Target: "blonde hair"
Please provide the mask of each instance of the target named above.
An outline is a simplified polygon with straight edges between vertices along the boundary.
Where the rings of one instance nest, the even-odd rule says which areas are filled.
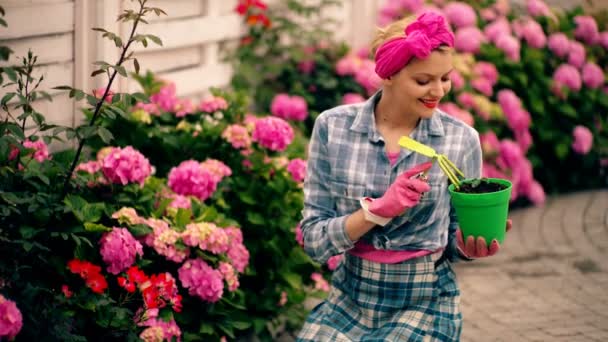
[[[378,49],[385,42],[395,38],[402,37],[406,37],[405,28],[414,21],[415,21],[416,17],[415,15],[410,15],[403,18],[393,22],[383,27],[377,27],[375,36],[371,44],[371,51],[372,57],[375,56]],[[436,49],[442,51],[446,51],[451,48],[445,45],[441,45]]]

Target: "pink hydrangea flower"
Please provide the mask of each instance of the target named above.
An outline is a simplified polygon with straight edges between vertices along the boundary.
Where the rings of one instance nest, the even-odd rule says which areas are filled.
[[[569,64],[561,64],[556,70],[553,75],[553,80],[558,87],[565,86],[571,90],[576,91],[580,90],[582,85],[582,81],[581,76],[578,70],[573,66]]]
[[[304,243],[303,232],[302,232],[300,224],[299,224],[294,228],[295,234],[295,238],[298,244],[302,247],[304,247]]]
[[[329,292],[330,288],[330,287],[327,281],[323,277],[320,273],[315,272],[311,274],[311,278],[314,282],[315,283],[314,287],[316,290],[320,290],[325,292]]]
[[[545,2],[541,0],[528,0],[526,3],[527,13],[534,17],[541,16],[548,16],[551,12],[549,8]]]
[[[526,194],[533,204],[538,206],[544,204],[546,200],[546,195],[544,190],[541,184],[537,181],[533,181],[528,188]]]
[[[240,273],[244,272],[249,263],[249,259],[250,255],[248,250],[246,248],[242,243],[232,243],[227,253],[228,258],[229,258],[231,263],[238,272]]]
[[[559,33],[554,33],[549,36],[548,41],[548,48],[557,56],[562,58],[567,56],[570,50],[570,41],[566,35],[561,32],[557,32]]]
[[[344,256],[343,254],[339,254],[331,257],[327,260],[327,265],[329,270],[332,271],[336,269],[338,267]]]
[[[599,34],[598,42],[604,49],[608,50],[608,31],[604,31]]]
[[[520,130],[516,130],[514,133],[516,142],[517,142],[520,147],[520,148],[525,154],[532,144],[532,137],[529,130],[527,129],[522,129]],[[526,111],[523,112],[528,115],[528,120],[529,118],[529,113]]]
[[[492,84],[488,79],[484,78],[476,78],[471,81],[471,86],[476,90],[482,94],[488,97],[490,97],[493,93],[493,89]]]
[[[141,153],[130,146],[123,148],[114,148],[101,161],[102,171],[104,175],[109,181],[113,183],[125,185],[129,183],[139,183],[142,187],[148,175],[150,176],[152,169],[148,159],[144,157]]]
[[[484,156],[489,156],[489,157],[493,156],[497,154],[500,148],[500,143],[494,131],[489,131],[484,133],[480,134],[480,142]]]
[[[202,250],[207,250],[214,254],[226,253],[230,248],[231,241],[229,236],[224,229],[217,227],[214,223],[202,222],[200,223],[191,223],[186,226],[186,230],[182,233],[181,238],[186,245],[199,248]]]
[[[511,60],[516,62],[520,61],[520,47],[521,49],[520,41],[516,38],[510,35],[501,35],[496,38],[495,44],[498,48],[504,52],[507,58]]]
[[[599,34],[597,22],[595,20],[592,16],[579,16],[574,16],[574,21],[576,24],[576,28],[574,33],[574,37],[588,44],[594,44],[599,38]]]
[[[142,331],[139,336],[143,341],[148,342],[177,341],[181,341],[181,330],[173,318],[166,322],[163,318],[159,318],[157,313],[153,314],[155,315],[136,325],[148,327]]]
[[[160,109],[158,105],[159,104],[153,103],[154,102],[148,103],[139,102],[134,106],[133,111],[142,110],[147,113],[152,115],[159,116],[160,114]]]
[[[305,120],[308,115],[308,109],[306,101],[300,96],[290,96],[286,94],[277,94],[273,99],[271,106],[271,113],[276,116],[284,119],[289,120],[301,121]]]
[[[375,71],[375,67],[376,63],[374,61],[365,59],[362,63],[359,69],[356,70],[354,77],[356,82],[360,84],[366,91],[368,95],[373,95],[380,86],[382,82],[381,78],[377,75]]]
[[[112,231],[104,234],[100,241],[100,253],[104,262],[108,265],[107,270],[110,273],[116,275],[134,264],[138,254],[141,258],[143,255],[143,248],[140,242],[136,240],[127,229],[118,227],[113,227]]]
[[[572,135],[573,135],[572,149],[577,153],[583,155],[587,154],[591,150],[593,143],[593,135],[590,130],[586,126],[579,125],[574,128]]]
[[[463,2],[455,1],[447,3],[442,10],[450,24],[458,28],[468,27],[475,26],[477,21],[477,16],[473,8],[469,5]]]
[[[254,130],[252,136],[252,140],[260,144],[261,146],[273,151],[283,151],[292,141],[294,137],[294,132],[291,126],[283,119],[276,117],[267,117],[256,120]]]
[[[293,180],[297,182],[302,182],[304,179],[306,175],[306,161],[303,160],[299,158],[295,158],[295,159],[290,160],[286,168],[287,170],[291,175]]]
[[[461,73],[454,69],[450,74],[450,81],[451,79],[452,87],[456,90],[460,90],[465,87],[466,82],[464,78]]]
[[[220,161],[216,159],[212,159],[210,158],[201,163],[201,167],[207,170],[216,177],[216,182],[218,183],[225,177],[232,175],[232,171],[227,165]]]
[[[496,43],[499,37],[504,36],[511,36],[511,27],[508,20],[502,17],[495,20],[484,28],[484,33],[488,41]]]
[[[34,150],[33,154],[33,158],[39,162],[43,162],[43,161],[51,159],[49,155],[48,147],[45,142],[41,139],[35,140],[37,141],[32,141],[28,139],[23,142],[23,147]]]
[[[214,269],[201,259],[189,259],[178,270],[178,276],[183,287],[187,289],[190,295],[198,297],[207,302],[216,302],[220,300],[223,294],[223,277],[220,271]]]
[[[604,83],[604,73],[602,69],[596,64],[592,62],[588,62],[583,66],[582,71],[582,80],[586,87],[594,89],[601,87]]]
[[[143,223],[144,219],[138,215],[135,209],[127,207],[122,207],[121,209],[113,213],[111,217],[114,219],[118,220],[121,225],[125,223],[131,225],[139,224]]]
[[[101,170],[101,163],[95,160],[91,161],[78,164],[76,168],[75,167],[75,172],[82,171],[89,174],[94,174],[100,170]]]
[[[547,38],[540,24],[535,21],[530,19],[523,22],[520,34],[529,46],[536,48],[543,48],[547,42]]]
[[[161,87],[158,93],[154,94],[150,97],[150,102],[156,104],[162,111],[167,112],[172,112],[179,100],[176,95],[176,87],[175,83],[170,83]]]
[[[224,110],[228,108],[228,104],[226,100],[222,97],[216,96],[211,96],[202,100],[199,106],[199,109],[204,112],[208,113],[212,113],[219,110]]]
[[[177,118],[183,117],[189,114],[192,114],[195,110],[194,105],[193,105],[191,100],[189,99],[177,99],[172,110]]]
[[[530,114],[522,107],[521,99],[510,89],[504,89],[499,91],[497,96],[498,102],[506,117],[510,128],[516,132],[525,130],[529,127],[531,120]]]
[[[455,104],[451,102],[448,102],[440,104],[440,109],[444,111],[448,114],[452,116],[461,120],[467,124],[473,127],[474,121],[473,116],[467,111],[462,109]]]
[[[154,229],[152,240],[152,246],[158,254],[164,256],[167,260],[179,263],[186,259],[190,255],[190,250],[177,247],[176,244],[180,241],[181,237],[180,233],[172,229],[168,226],[160,226]]]
[[[93,89],[92,91],[92,95],[100,100],[103,95],[104,95],[106,88],[100,88],[96,89]],[[113,98],[114,92],[111,90],[109,90],[105,98],[104,99],[105,102],[110,103],[111,103]]]
[[[208,170],[202,167],[200,163],[194,160],[188,160],[179,164],[178,166],[171,169],[168,176],[168,185],[175,193],[186,196],[194,196],[203,201],[210,197],[217,188],[217,177]]]
[[[22,315],[20,311],[17,307],[14,301],[8,300],[0,294],[0,338],[6,337],[10,341],[17,336],[21,329],[23,325]]]
[[[342,98],[342,104],[353,104],[358,103],[365,102],[365,98],[359,94],[355,93],[346,93]]]
[[[288,299],[286,291],[282,291],[280,295],[280,298],[277,304],[280,307],[284,306],[287,303]]]
[[[224,229],[226,233],[230,239],[230,243],[233,244],[242,244],[243,242],[243,237],[241,229],[240,229],[236,227],[226,227]]]
[[[234,292],[240,286],[237,274],[234,268],[231,264],[224,262],[220,262],[218,269],[224,278],[227,284],[229,292]]]
[[[336,64],[336,73],[341,76],[354,75],[357,70],[358,70],[362,63],[362,59],[354,54],[349,54],[340,59]]]
[[[191,200],[188,196],[185,196],[177,194],[172,194],[168,197],[172,199],[172,200],[168,207],[171,208],[180,209],[178,208],[186,209],[190,209],[192,205]]]
[[[457,51],[461,52],[478,53],[481,45],[481,44],[485,42],[485,36],[477,27],[471,26],[469,27],[464,27],[457,30],[455,34],[455,47]]]
[[[584,45],[579,42],[575,41],[570,41],[570,44],[568,56],[568,63],[578,68],[582,67],[586,60],[586,51]]]
[[[473,70],[474,74],[475,74],[488,80],[492,86],[498,81],[498,72],[496,67],[493,63],[481,61],[476,63]]]
[[[457,101],[464,107],[468,109],[472,109],[475,105],[475,101],[473,95],[469,92],[461,92],[457,97]]]
[[[251,146],[251,138],[249,134],[248,129],[244,126],[236,124],[233,124],[226,127],[222,134],[222,138],[229,142],[235,149],[247,148]]]

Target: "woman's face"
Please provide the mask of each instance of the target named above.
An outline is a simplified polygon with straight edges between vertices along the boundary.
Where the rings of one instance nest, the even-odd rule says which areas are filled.
[[[430,118],[439,101],[448,93],[451,88],[450,72],[453,70],[453,56],[451,50],[440,51],[434,50],[427,59],[419,59],[415,58],[396,74],[385,84],[385,90],[389,88],[396,105],[402,110],[410,114],[423,118]]]

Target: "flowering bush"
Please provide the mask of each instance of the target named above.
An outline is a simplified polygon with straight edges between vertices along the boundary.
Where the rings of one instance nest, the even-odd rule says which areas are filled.
[[[484,157],[484,176],[509,178],[514,181],[513,199],[524,198],[535,203],[543,203],[546,192],[554,192],[608,185],[608,149],[608,123],[602,115],[608,108],[605,80],[605,70],[599,66],[607,66],[608,32],[602,32],[595,19],[578,8],[566,11],[552,9],[540,0],[527,0],[523,9],[511,11],[508,1],[500,0],[487,2],[401,1],[387,1],[380,12],[379,23],[383,24],[406,15],[430,9],[443,13],[455,32],[455,45],[458,53],[452,78],[453,90],[443,109],[475,126],[481,134]],[[560,167],[565,163],[580,165],[576,171]]]
[[[345,45],[334,42],[330,34],[332,22],[326,18],[320,17],[321,13],[339,2],[332,0],[324,0],[309,4],[304,4],[300,1],[291,0],[269,6],[261,1],[240,1],[235,11],[242,16],[244,22],[248,29],[246,37],[242,39],[238,47],[229,56],[235,68],[232,84],[235,89],[242,90],[250,94],[254,101],[253,105],[258,111],[267,112],[289,121],[306,136],[310,134],[315,117],[322,111],[342,103],[362,101],[361,95],[378,86],[370,76],[374,73],[368,73],[371,63],[360,58]],[[263,20],[251,20],[262,16]],[[311,27],[308,23],[315,22]]]
[[[303,251],[296,241],[294,230],[299,220],[303,202],[301,187],[306,171],[301,151],[292,147],[298,138],[293,128],[285,119],[278,116],[257,116],[246,111],[247,98],[238,92],[232,93],[215,90],[198,103],[178,97],[173,83],[156,80],[151,73],[138,79],[150,99],[122,109],[126,115],[104,120],[100,124],[113,135],[118,146],[132,146],[149,157],[158,177],[167,177],[167,184],[172,195],[194,199],[213,207],[217,212],[238,222],[242,228],[242,237],[236,240],[210,224],[194,224],[186,226],[179,244],[177,232],[165,237],[164,246],[197,246],[203,250],[215,253],[226,253],[229,263],[220,263],[217,267],[201,261],[186,261],[179,271],[179,279],[190,294],[215,302],[222,294],[222,279],[234,279],[230,286],[238,287],[237,293],[242,294],[242,302],[237,308],[247,311],[248,318],[233,326],[227,325],[233,335],[255,334],[260,339],[272,339],[276,325],[285,324],[287,330],[299,328],[305,315],[303,303],[308,294],[317,290],[310,275],[321,270]],[[170,252],[158,252],[182,263],[187,257],[176,247]],[[101,138],[89,140],[89,147],[101,154],[105,145]],[[208,236],[208,241],[201,244],[199,236]],[[172,205],[177,206],[178,200],[174,198]],[[178,318],[177,324],[183,329]]]
[[[264,274],[264,255],[258,254],[254,263],[240,227],[250,225],[257,229],[268,228],[254,212],[246,211],[233,215],[239,207],[226,199],[234,184],[249,185],[250,179],[231,180],[235,165],[229,166],[198,149],[191,158],[176,158],[185,147],[175,140],[185,131],[191,140],[199,127],[186,121],[192,109],[188,101],[170,97],[171,86],[150,97],[142,93],[125,94],[109,91],[117,75],[127,75],[123,64],[132,59],[128,51],[131,45],[149,40],[161,43],[155,36],[135,34],[137,26],[148,13],[164,14],[161,9],[148,7],[145,0],[138,0],[139,10],[126,10],[118,20],[132,23],[131,36],[124,40],[112,32],[96,29],[122,49],[116,64],[100,62],[94,75],[108,75],[107,86],[89,93],[66,86],[56,88],[69,90],[69,96],[77,100],[86,99],[88,122],[75,128],[52,125],[31,104],[36,99],[50,96],[37,89],[42,79],[33,76],[37,59],[31,52],[22,59],[22,65],[0,68],[0,78],[4,86],[15,86],[1,99],[0,108],[7,119],[0,122],[0,329],[0,339],[47,340],[170,340],[220,340],[255,330],[264,330],[273,313],[284,309],[276,305],[281,298],[296,303],[304,298],[303,289],[290,287],[275,276],[265,277],[260,290],[246,300],[244,273],[250,279],[256,277],[254,265]],[[119,144],[125,139],[107,129],[114,121],[131,122],[144,127],[156,120],[185,120],[174,135],[157,132],[160,140],[169,147],[164,155],[162,145]],[[216,111],[227,108],[227,102],[211,97],[200,108]],[[260,314],[252,317],[250,310],[261,296],[266,296],[266,306],[260,305]],[[277,175],[284,174],[282,187],[297,186],[286,171],[276,170]],[[218,142],[233,138],[218,127],[214,132]],[[308,259],[300,258],[299,263],[310,274],[315,269]],[[196,121],[206,128],[215,127],[218,115],[206,122]],[[292,200],[280,199],[296,208],[298,204],[296,195]],[[289,224],[293,217],[282,217],[277,224]],[[160,115],[162,108],[171,108],[172,114]],[[237,156],[242,152],[226,142]],[[60,134],[76,143],[67,145]],[[256,197],[249,193],[250,202],[257,204]],[[142,134],[155,130],[134,130]],[[56,140],[64,145],[52,146]],[[137,73],[140,63],[134,62]]]

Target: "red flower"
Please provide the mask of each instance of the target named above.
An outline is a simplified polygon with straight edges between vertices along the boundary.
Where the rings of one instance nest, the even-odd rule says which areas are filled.
[[[78,274],[85,279],[89,277],[89,275],[99,274],[101,271],[101,267],[95,265],[91,263],[86,261],[82,261],[78,259],[74,259],[68,262],[68,266],[69,270],[73,273]]]
[[[129,280],[139,285],[147,281],[148,280],[148,276],[142,271],[137,268],[137,266],[132,266],[126,271]]]
[[[62,292],[66,298],[70,298],[73,294],[73,293],[69,288],[67,285],[62,285],[62,289],[61,287]]]
[[[135,284],[126,278],[122,277],[118,277],[117,280],[119,286],[123,287],[127,292],[131,293],[135,292]]]
[[[246,21],[249,26],[254,26],[258,24],[259,23],[261,23],[263,27],[269,28],[271,25],[270,19],[264,14],[256,14],[248,16]]]
[[[259,0],[240,0],[238,4],[235,9],[235,10],[238,14],[243,15],[252,7],[259,8],[257,9],[263,10],[262,11],[267,9],[267,5],[263,2]]]
[[[94,274],[89,277],[86,281],[86,285],[95,293],[102,294],[108,286],[108,284],[105,278],[100,274]]]

